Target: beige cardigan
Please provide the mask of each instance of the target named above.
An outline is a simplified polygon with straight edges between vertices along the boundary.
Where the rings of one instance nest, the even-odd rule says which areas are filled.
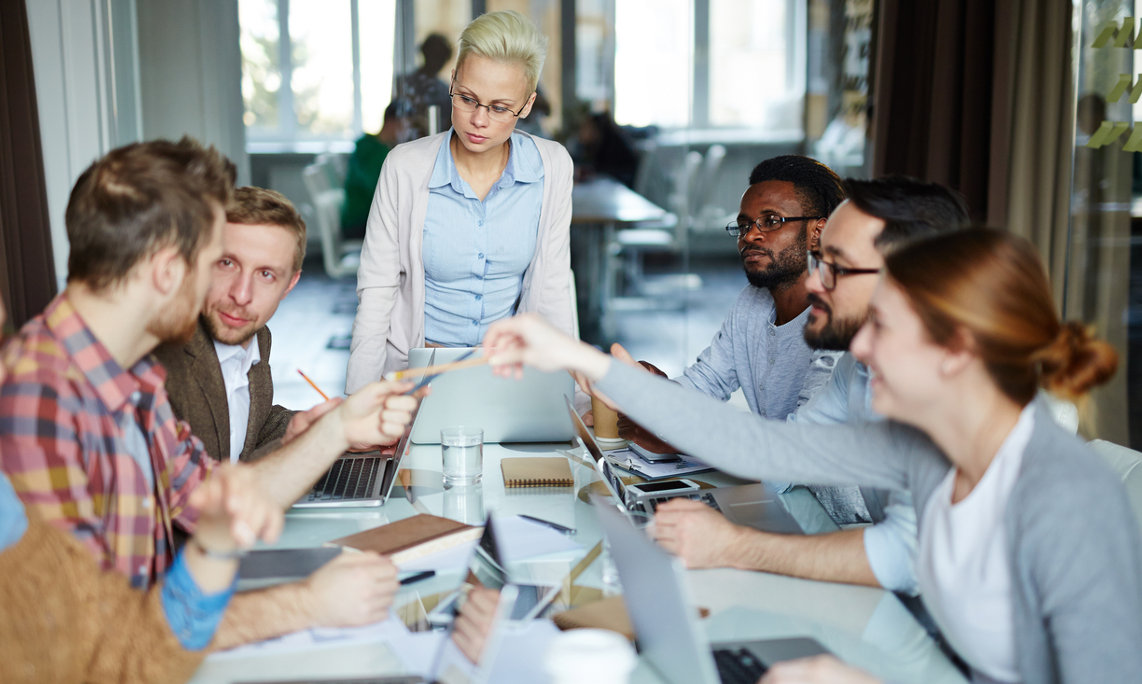
[[[407,367],[408,349],[424,346],[425,277],[422,256],[422,240],[429,194],[428,184],[440,146],[451,132],[446,132],[397,146],[386,156],[370,212],[358,274],[358,309],[354,323],[345,390],[350,393],[390,371]],[[572,334],[572,308],[570,286],[570,231],[573,166],[567,151],[558,143],[533,137],[544,165],[544,185],[536,252],[524,276],[518,312],[537,312],[565,333]]]

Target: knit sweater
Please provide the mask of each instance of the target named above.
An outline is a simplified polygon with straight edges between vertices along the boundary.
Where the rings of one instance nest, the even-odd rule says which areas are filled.
[[[1011,572],[1013,624],[1020,677],[1026,683],[1137,681],[1142,669],[1142,541],[1121,481],[1079,439],[1063,430],[1040,408],[1004,518]],[[741,477],[789,479],[830,485],[852,483],[911,492],[922,529],[927,500],[953,465],[922,431],[893,421],[830,426],[802,425],[755,418],[750,419],[705,396],[620,363],[612,363],[597,387],[632,417],[684,451]]]
[[[101,571],[87,550],[66,533],[45,524],[29,510],[27,531],[19,541],[0,554],[0,682],[15,684],[22,682],[175,682],[188,680],[206,653],[184,650],[168,625],[160,600],[161,585],[144,592],[133,589],[121,574]]]

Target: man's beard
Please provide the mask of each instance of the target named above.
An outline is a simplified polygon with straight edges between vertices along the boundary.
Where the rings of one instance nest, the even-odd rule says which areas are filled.
[[[853,339],[865,321],[864,318],[856,318],[842,319],[834,317],[831,308],[827,305],[814,293],[810,292],[807,296],[808,303],[823,310],[826,318],[824,325],[818,330],[810,329],[816,317],[823,314],[814,313],[810,314],[810,319],[803,331],[804,339],[809,346],[814,349],[837,351],[848,351]]]
[[[204,311],[200,317],[204,324],[211,338],[227,345],[243,345],[257,333],[257,327],[252,325],[236,330],[224,327],[220,324],[210,315]]]
[[[769,249],[760,247],[750,248],[741,253],[743,265],[748,281],[755,287],[767,289],[779,289],[783,286],[794,284],[807,270],[806,249],[807,240],[805,231],[802,231],[797,242],[776,255]],[[751,253],[766,253],[770,258],[770,264],[763,270],[752,273],[745,264],[745,257]]]
[[[177,298],[148,326],[148,331],[159,339],[160,343],[181,345],[190,341],[196,331],[198,306],[195,300],[197,292],[195,277],[184,279]]]

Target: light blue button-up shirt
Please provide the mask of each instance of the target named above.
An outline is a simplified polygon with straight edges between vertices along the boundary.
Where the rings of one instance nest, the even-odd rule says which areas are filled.
[[[430,190],[423,236],[422,256],[425,269],[425,337],[427,342],[449,346],[474,346],[479,344],[491,323],[515,313],[522,288],[523,277],[535,254],[543,194],[543,164],[535,143],[523,135],[512,133],[508,163],[500,177],[482,202],[458,173],[447,140],[441,145],[429,183]]]

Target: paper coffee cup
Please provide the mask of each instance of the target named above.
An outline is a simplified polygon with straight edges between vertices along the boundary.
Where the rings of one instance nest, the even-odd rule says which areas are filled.
[[[594,433],[597,438],[614,440],[619,438],[618,428],[617,424],[618,418],[617,412],[610,408],[602,401],[592,396],[591,402],[594,421]]]

